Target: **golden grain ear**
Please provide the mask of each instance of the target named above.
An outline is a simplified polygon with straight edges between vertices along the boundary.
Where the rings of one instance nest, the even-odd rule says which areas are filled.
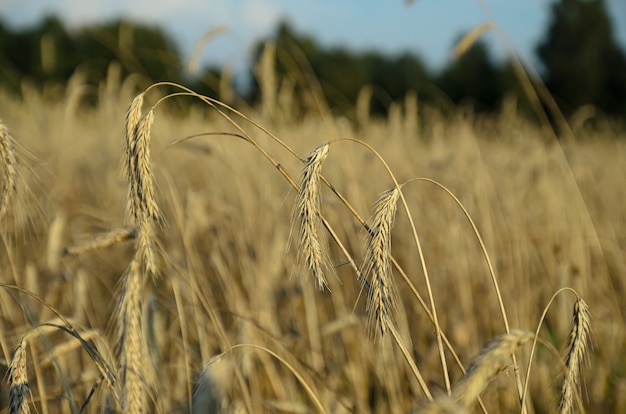
[[[591,314],[588,306],[582,298],[578,298],[574,306],[572,326],[569,336],[565,361],[565,374],[561,384],[561,391],[558,405],[560,413],[565,414],[569,414],[574,412],[575,402],[575,394],[580,391],[581,380],[580,378],[583,366],[586,359],[591,342]]]
[[[328,285],[325,274],[330,268],[320,233],[322,229],[321,211],[320,179],[322,166],[328,155],[329,149],[329,143],[315,149],[307,156],[302,172],[300,185],[292,215],[292,225],[298,225],[298,259],[300,263],[304,263],[312,275],[319,289],[324,290]]]
[[[369,283],[367,308],[369,330],[377,335],[383,335],[387,333],[389,325],[393,324],[396,298],[396,294],[392,276],[392,266],[390,258],[391,252],[391,233],[397,210],[397,203],[400,197],[400,190],[397,186],[381,194],[375,205],[372,222],[367,237],[364,262],[362,272],[364,279]]]

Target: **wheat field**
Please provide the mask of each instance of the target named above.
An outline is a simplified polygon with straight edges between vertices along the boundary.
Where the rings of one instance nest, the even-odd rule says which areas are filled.
[[[353,118],[333,116],[319,104],[300,114],[294,112],[289,90],[265,91],[261,106],[235,112],[213,100],[189,107],[192,96],[165,97],[165,88],[155,86],[143,95],[135,83],[116,78],[113,73],[99,91],[95,108],[79,105],[88,90],[76,81],[65,90],[37,91],[25,85],[23,99],[0,93],[0,116],[3,122],[2,269],[0,296],[1,408],[5,413],[224,412],[441,412],[626,412],[625,294],[626,256],[626,143],[623,132],[609,122],[571,122],[576,140],[559,141],[506,106],[498,115],[486,116],[467,110],[442,111],[416,101],[414,94],[392,107],[388,118],[371,118],[361,103]]]

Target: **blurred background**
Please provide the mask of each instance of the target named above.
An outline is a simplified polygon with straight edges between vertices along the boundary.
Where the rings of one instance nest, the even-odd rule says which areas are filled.
[[[345,1],[340,3],[329,1],[243,0],[220,2],[194,0],[178,1],[150,1],[4,0],[0,10],[0,86],[18,93],[24,81],[40,86],[51,83],[64,84],[78,71],[95,87],[105,78],[110,63],[117,61],[125,74],[140,73],[148,83],[167,79],[188,85],[200,92],[218,97],[220,80],[226,77],[236,95],[250,104],[260,95],[253,70],[267,41],[277,45],[277,74],[290,73],[294,65],[316,77],[332,109],[344,115],[352,108],[363,85],[373,87],[372,110],[385,115],[393,101],[402,99],[408,91],[414,91],[422,101],[471,105],[474,110],[491,112],[499,108],[505,97],[516,97],[521,112],[531,113],[521,90],[512,59],[514,53],[528,73],[540,76],[566,115],[587,104],[601,113],[626,119],[626,3],[620,0],[444,1]],[[455,45],[474,29],[476,36],[466,49],[454,51]]]

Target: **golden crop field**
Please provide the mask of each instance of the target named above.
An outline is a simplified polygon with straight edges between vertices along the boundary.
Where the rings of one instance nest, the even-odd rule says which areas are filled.
[[[234,110],[206,98],[203,105],[187,105],[202,97],[166,96],[166,87],[157,85],[141,96],[131,80],[123,82],[112,74],[100,89],[94,109],[78,104],[87,91],[78,80],[62,93],[51,88],[42,93],[25,88],[23,99],[0,93],[2,123],[2,224],[0,322],[2,412],[170,413],[241,412],[329,413],[482,412],[626,412],[625,292],[626,249],[626,136],[609,122],[570,122],[575,139],[559,141],[509,108],[489,117],[461,109],[445,112],[419,103],[411,96],[392,107],[388,118],[378,120],[359,107],[353,122],[319,109],[295,114],[289,90],[266,94],[260,107]]]

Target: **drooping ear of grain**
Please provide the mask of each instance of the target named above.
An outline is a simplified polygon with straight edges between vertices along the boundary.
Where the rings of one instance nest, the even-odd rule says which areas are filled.
[[[8,377],[9,379],[10,390],[9,403],[9,414],[30,414],[30,409],[27,401],[27,397],[29,393],[29,388],[27,378],[26,357],[25,346],[25,342],[23,339],[17,347],[14,352],[13,358],[10,364]]]
[[[466,408],[470,408],[477,398],[485,389],[494,377],[511,363],[511,357],[518,347],[533,338],[533,334],[529,332],[516,330],[511,330],[510,334],[503,334],[498,336],[485,347],[470,363],[469,367],[466,372],[457,382],[452,389],[452,398]]]
[[[574,306],[572,328],[569,336],[565,361],[565,374],[561,384],[561,390],[559,404],[558,404],[560,413],[565,414],[569,414],[574,412],[575,400],[575,394],[580,388],[580,376],[591,341],[591,314],[588,306],[582,298],[578,298]]]
[[[324,290],[328,285],[324,273],[329,270],[328,262],[323,251],[320,233],[322,225],[321,214],[320,178],[322,165],[328,155],[329,145],[325,144],[312,151],[307,157],[303,168],[299,191],[296,200],[293,213],[293,224],[299,223],[298,242],[298,258],[300,263],[304,262],[314,278],[319,289]]]
[[[368,235],[362,272],[364,281],[368,281],[369,285],[367,291],[368,295],[367,308],[369,321],[368,325],[371,332],[382,335],[387,332],[389,324],[393,323],[394,317],[393,313],[396,294],[392,278],[392,267],[390,259],[391,249],[391,233],[397,210],[397,202],[400,196],[400,189],[395,187],[381,194],[375,205],[371,226]]]
[[[2,159],[2,165],[0,166],[2,185],[0,192],[0,219],[5,216],[7,211],[16,192],[17,170],[17,162],[14,147],[13,139],[4,123],[0,119],[0,156]]]

